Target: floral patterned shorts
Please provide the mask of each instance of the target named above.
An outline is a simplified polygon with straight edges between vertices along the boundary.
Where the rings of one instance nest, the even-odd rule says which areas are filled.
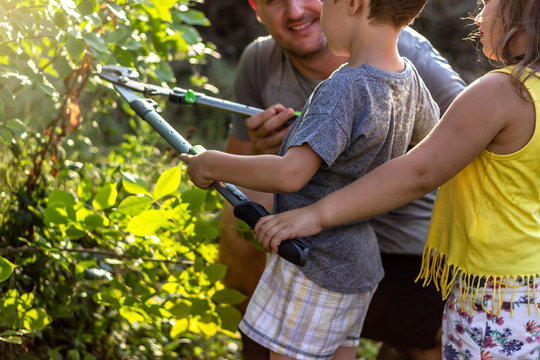
[[[539,288],[540,279],[536,278],[535,282],[529,280],[529,285],[519,283],[512,286],[503,284],[496,284],[492,281],[487,281],[479,286],[478,292],[476,286],[470,290],[476,295],[473,302],[461,302],[459,282],[454,285],[444,310],[442,327],[443,359],[447,360],[462,359],[478,359],[485,360],[508,359],[540,359],[540,292]]]

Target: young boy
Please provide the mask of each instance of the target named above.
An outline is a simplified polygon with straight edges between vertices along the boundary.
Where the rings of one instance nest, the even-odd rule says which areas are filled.
[[[213,151],[207,151],[197,156],[183,155],[181,159],[189,164],[188,171],[193,182],[199,187],[208,188],[215,181],[225,181],[255,190],[276,193],[274,207],[276,213],[305,206],[346,185],[377,166],[406,152],[409,143],[421,140],[438,120],[438,110],[412,64],[398,55],[397,40],[400,30],[414,19],[424,6],[426,0],[324,0],[321,21],[331,52],[349,57],[349,62],[337,70],[317,87],[284,141],[280,155],[240,156]],[[269,256],[265,270],[240,326],[245,334],[271,350],[274,359],[354,359],[363,321],[370,299],[383,274],[377,241],[373,230],[367,221],[360,221],[324,231],[312,238],[303,239],[312,250],[306,266],[299,268],[277,256]]]

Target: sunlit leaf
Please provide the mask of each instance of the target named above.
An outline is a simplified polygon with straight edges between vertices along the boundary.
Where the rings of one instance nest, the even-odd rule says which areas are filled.
[[[48,206],[50,206],[54,204],[62,204],[72,206],[76,204],[76,202],[73,196],[69,192],[62,190],[55,189],[50,192],[48,198]]]
[[[144,322],[147,318],[142,312],[140,309],[132,308],[124,306],[122,306],[119,311],[120,315],[125,318],[128,322],[132,323],[139,322]]]
[[[6,280],[10,277],[13,272],[13,271],[16,266],[6,259],[2,257],[0,257],[0,282],[2,282]]]
[[[168,221],[168,216],[167,212],[160,210],[154,210],[153,209],[144,211],[130,220],[127,226],[127,230],[135,235],[141,236],[150,235],[154,234],[156,230]]]
[[[123,20],[126,20],[126,14],[122,9],[121,7],[116,4],[112,2],[107,2],[107,6],[111,11],[114,15]]]
[[[178,338],[179,336],[187,331],[189,327],[189,320],[187,319],[180,319],[175,322],[175,323],[171,328],[170,334],[171,338]]]
[[[81,201],[85,202],[86,201],[92,197],[93,188],[93,184],[92,183],[89,179],[85,178],[81,180],[81,181],[77,188],[77,194],[80,200]]]
[[[134,216],[139,214],[143,211],[148,209],[154,201],[146,196],[129,196],[122,201],[118,207],[117,211],[127,215]]]
[[[146,194],[151,195],[148,191],[148,184],[141,178],[134,174],[129,173],[125,172],[122,172],[122,185],[126,191],[132,194]]]
[[[159,199],[167,195],[171,194],[177,190],[180,184],[181,176],[181,168],[182,167],[179,166],[166,170],[159,178],[154,188],[153,193],[155,199]]]
[[[118,193],[117,192],[116,184],[108,184],[103,186],[102,186],[97,189],[96,195],[92,202],[92,206],[97,210],[104,210],[112,207],[116,202]]]
[[[33,308],[24,313],[23,318],[23,324],[25,329],[32,330],[41,330],[47,326],[50,322],[49,318],[45,309],[41,308]]]

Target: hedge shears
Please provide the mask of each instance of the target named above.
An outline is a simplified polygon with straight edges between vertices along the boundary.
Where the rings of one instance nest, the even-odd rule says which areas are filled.
[[[159,115],[157,104],[153,99],[138,96],[136,92],[141,93],[145,96],[163,95],[169,97],[169,101],[181,104],[199,105],[223,110],[240,115],[251,116],[263,110],[252,107],[216,98],[192,91],[179,88],[170,89],[137,81],[139,75],[135,69],[113,65],[106,65],[97,75],[113,84],[115,89],[129,104],[132,109],[144,120],[148,123],[179,153],[196,154],[206,150],[200,145],[193,146],[176,131],[164,118]],[[245,222],[253,229],[260,218],[269,214],[263,206],[251,200],[234,185],[221,182],[216,182],[211,186],[226,199],[234,208],[234,215]],[[294,264],[301,266],[305,265],[309,254],[309,249],[300,239],[292,239],[281,243],[278,248],[278,255]]]

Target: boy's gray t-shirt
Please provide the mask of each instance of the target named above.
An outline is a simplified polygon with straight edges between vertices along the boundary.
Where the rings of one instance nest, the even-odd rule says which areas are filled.
[[[411,141],[418,141],[427,135],[438,119],[438,109],[412,64],[405,59],[405,70],[399,73],[392,73],[367,65],[356,67],[342,66],[317,87],[284,141],[280,152],[281,156],[291,147],[307,144],[323,159],[323,164],[306,186],[294,193],[275,195],[274,204],[275,213],[306,206],[347,185],[371,170],[391,159],[405,153]],[[368,220],[362,220],[350,224],[324,229],[321,233],[309,238],[303,239],[311,250],[309,261],[301,269],[312,281],[329,290],[349,293],[372,290],[382,278],[383,272],[376,235]]]
[[[265,108],[276,103],[281,103],[296,110],[301,110],[313,90],[322,79],[309,79],[298,72],[282,50],[271,37],[263,37],[252,42],[245,50],[238,66],[235,82],[235,92],[237,101],[244,104],[261,108]],[[435,193],[430,193],[424,197],[386,214],[375,217],[371,221],[378,237],[380,250],[385,253],[393,253],[421,255],[427,235]],[[451,102],[466,85],[448,63],[431,45],[427,39],[409,27],[400,32],[398,48],[401,55],[411,60],[435,100],[443,113]],[[249,134],[245,125],[245,117],[234,117],[231,126],[230,135],[243,140],[249,140]]]

